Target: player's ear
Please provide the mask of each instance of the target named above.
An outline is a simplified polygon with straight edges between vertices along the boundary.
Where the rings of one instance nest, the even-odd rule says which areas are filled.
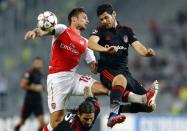
[[[71,19],[71,22],[76,22],[77,18],[78,17],[73,16]]]
[[[113,11],[112,14],[112,15],[115,19],[116,15],[116,11]]]
[[[80,114],[78,110],[77,115],[79,118],[80,116]]]

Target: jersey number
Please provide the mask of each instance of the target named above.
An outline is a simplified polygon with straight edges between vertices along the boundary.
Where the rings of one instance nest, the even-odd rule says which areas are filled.
[[[91,78],[88,76],[81,76],[79,80],[80,81],[88,82]]]

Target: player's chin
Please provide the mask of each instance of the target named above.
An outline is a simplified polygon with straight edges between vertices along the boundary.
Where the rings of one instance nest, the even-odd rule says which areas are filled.
[[[85,27],[81,27],[80,30],[82,31],[86,30],[86,25]]]

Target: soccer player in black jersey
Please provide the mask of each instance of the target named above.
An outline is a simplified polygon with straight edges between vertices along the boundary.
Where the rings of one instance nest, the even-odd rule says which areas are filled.
[[[74,112],[68,112],[61,123],[59,124],[58,125],[53,131],[89,131],[92,127],[100,111],[100,106],[96,98],[94,97],[93,96],[89,87],[85,87],[84,91],[84,95],[85,99],[79,106],[77,110],[73,113]]]
[[[41,94],[44,90],[44,86],[42,84],[42,76],[43,60],[39,57],[35,57],[32,62],[32,66],[31,69],[26,72],[20,82],[20,87],[25,90],[26,90],[26,94],[24,99],[24,103],[21,111],[21,115],[20,120],[16,127],[15,126],[15,131],[19,131],[21,127],[25,122],[28,117],[33,113],[37,118],[40,124],[38,131],[42,131],[43,128],[45,123],[44,122],[44,116],[42,102],[42,98]]]
[[[97,15],[100,19],[101,23],[92,33],[89,39],[88,46],[92,50],[100,52],[100,57],[98,61],[98,66],[97,70],[100,74],[100,79],[102,83],[111,90],[110,105],[111,113],[110,113],[107,125],[112,128],[116,123],[122,123],[126,118],[120,114],[121,110],[126,108],[120,108],[121,102],[127,101],[130,102],[141,103],[137,104],[128,105],[128,109],[129,108],[135,111],[128,111],[131,112],[138,112],[142,111],[146,112],[151,111],[155,108],[155,100],[157,95],[158,83],[157,81],[154,81],[152,87],[147,91],[134,79],[129,71],[128,66],[128,47],[131,46],[141,55],[146,57],[150,57],[155,56],[155,51],[150,48],[146,48],[143,44],[139,42],[136,36],[133,32],[131,28],[121,24],[116,20],[116,13],[113,8],[110,4],[103,4],[97,7]],[[145,106],[145,110],[141,108]],[[144,104],[143,106],[139,104]]]

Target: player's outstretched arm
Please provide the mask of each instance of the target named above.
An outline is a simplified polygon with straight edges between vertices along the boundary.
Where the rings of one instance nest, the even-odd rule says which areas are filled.
[[[139,54],[146,57],[151,57],[156,55],[155,51],[151,48],[147,48],[142,44],[138,41],[136,41],[132,43],[132,46],[138,53]]]
[[[107,47],[108,48],[99,45],[98,42],[100,38],[97,36],[93,35],[89,38],[88,43],[88,48],[92,49],[93,51],[104,52],[112,53],[116,53],[118,50],[115,46],[111,46]]]
[[[34,39],[38,37],[46,36],[51,34],[51,31],[44,31],[39,28],[36,28],[32,30],[25,33],[25,37],[24,38],[25,40],[30,39]]]

